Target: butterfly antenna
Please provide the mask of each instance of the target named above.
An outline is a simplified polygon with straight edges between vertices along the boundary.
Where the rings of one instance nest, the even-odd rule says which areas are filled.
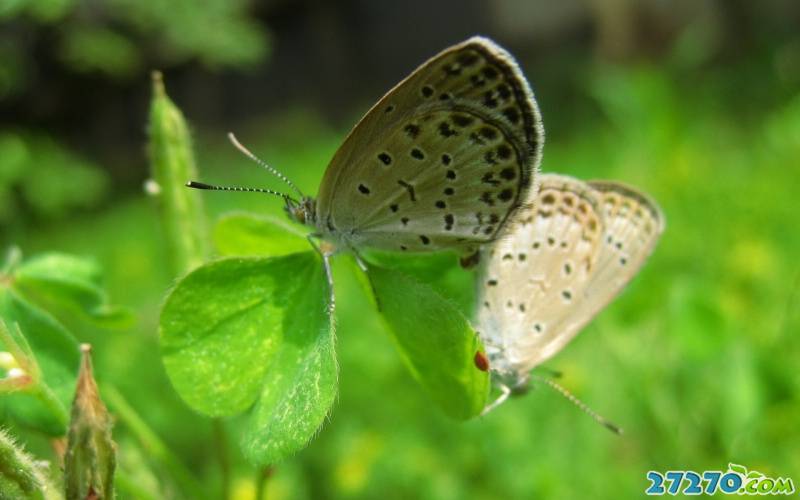
[[[559,393],[575,405],[582,411],[592,417],[596,422],[605,427],[615,434],[619,435],[623,434],[623,430],[606,419],[594,411],[566,389],[549,378],[545,378],[540,376],[532,375],[532,377],[541,382],[542,382]]]
[[[561,371],[546,367],[538,367],[538,369],[546,373],[549,377],[558,379],[562,378],[563,374]]]
[[[280,172],[267,164],[256,156],[239,142],[233,133],[229,131],[228,137],[232,144],[241,152],[257,164],[265,169],[277,177],[288,185],[302,198],[305,196],[303,194],[293,182]]]
[[[283,193],[269,189],[261,188],[255,188],[235,186],[217,186],[195,181],[188,181],[185,185],[190,188],[206,190],[228,191],[239,192],[250,192],[270,194],[281,197],[286,201],[296,205],[299,203],[291,197]]]

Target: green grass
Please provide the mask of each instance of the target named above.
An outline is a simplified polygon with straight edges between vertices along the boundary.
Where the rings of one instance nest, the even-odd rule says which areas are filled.
[[[647,470],[725,470],[729,461],[800,482],[800,371],[800,232],[800,169],[800,97],[776,102],[742,118],[733,99],[709,102],[707,92],[694,94],[652,67],[624,70],[596,68],[583,97],[594,104],[594,111],[575,118],[575,125],[555,127],[566,134],[548,136],[543,169],[588,178],[612,178],[635,185],[653,196],[666,213],[667,229],[655,253],[629,288],[547,366],[564,372],[563,385],[626,431],[622,437],[612,435],[546,387],[507,403],[488,416],[461,424],[442,416],[408,374],[384,328],[346,265],[335,265],[338,311],[337,344],[340,366],[340,392],[329,422],[305,451],[277,467],[267,482],[268,498],[585,498],[631,498],[643,495]],[[117,201],[102,212],[28,230],[18,243],[29,254],[49,249],[97,256],[106,267],[112,299],[137,311],[137,326],[122,332],[95,331],[80,325],[81,340],[94,343],[96,377],[114,383],[211,492],[221,486],[220,449],[210,421],[191,412],[170,388],[159,358],[156,330],[159,307],[172,282],[154,210],[142,194]],[[307,192],[314,193],[325,166],[344,134],[320,127],[312,114],[298,113],[255,124],[238,135],[251,149],[294,179]],[[275,187],[279,184],[224,144],[224,133],[202,131],[196,138],[200,176],[207,182]],[[243,462],[237,447],[239,420],[225,421],[236,498],[248,498],[255,490],[256,473]],[[215,215],[235,208],[280,214],[280,203],[267,196],[208,193],[205,201]],[[119,424],[114,433],[125,454],[128,430]],[[43,457],[50,452],[34,442],[31,451]],[[544,101],[545,119],[558,108]]]

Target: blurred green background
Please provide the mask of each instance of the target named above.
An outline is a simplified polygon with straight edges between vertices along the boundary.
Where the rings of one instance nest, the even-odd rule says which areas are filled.
[[[259,473],[244,462],[237,447],[237,418],[219,425],[190,411],[169,386],[158,355],[157,323],[160,304],[176,277],[171,275],[157,213],[141,189],[148,176],[145,131],[152,69],[163,69],[167,89],[193,126],[197,162],[204,182],[282,188],[228,145],[224,133],[232,129],[254,152],[295,180],[305,192],[315,193],[325,167],[349,128],[380,95],[432,54],[475,33],[490,36],[514,54],[534,87],[547,131],[543,171],[629,182],[654,196],[667,215],[667,229],[651,260],[623,294],[547,366],[564,372],[562,384],[626,431],[622,437],[613,436],[554,392],[543,389],[509,402],[487,416],[461,425],[439,414],[407,372],[343,258],[335,267],[341,391],[329,421],[309,447],[270,472],[265,485],[267,498],[635,498],[644,496],[647,470],[725,470],[729,461],[800,482],[800,200],[800,4],[791,0],[761,2],[592,0],[558,2],[516,0],[428,2],[209,1],[111,0],[0,0],[0,245],[18,244],[26,255],[52,250],[95,256],[105,267],[113,301],[134,309],[138,322],[125,331],[98,330],[77,322],[71,329],[94,347],[97,378],[115,384],[209,492],[222,492],[226,479],[231,498],[254,498]],[[187,497],[137,446],[123,424],[115,427],[122,467],[141,486],[173,498]],[[267,197],[213,193],[204,197],[211,217],[235,209],[280,214],[280,202]],[[49,443],[32,432],[15,432],[38,457],[53,459]],[[122,486],[120,498],[134,496]]]

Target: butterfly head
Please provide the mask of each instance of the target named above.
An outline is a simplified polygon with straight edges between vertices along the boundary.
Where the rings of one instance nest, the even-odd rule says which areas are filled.
[[[301,224],[313,226],[316,224],[316,202],[314,198],[308,196],[304,196],[298,201],[290,197],[285,198],[286,202],[284,209],[290,219]]]
[[[506,372],[494,372],[495,382],[508,388],[511,396],[520,396],[528,393],[530,389],[530,377],[527,373],[523,373],[511,370]]]

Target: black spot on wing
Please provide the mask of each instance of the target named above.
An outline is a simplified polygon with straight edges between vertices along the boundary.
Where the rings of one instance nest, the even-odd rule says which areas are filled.
[[[451,214],[447,214],[444,216],[445,226],[445,230],[452,230],[452,228],[454,224],[454,216]]]
[[[507,167],[500,171],[500,177],[501,177],[506,180],[510,181],[515,179],[516,177],[516,169],[513,167]]]
[[[378,154],[378,158],[383,164],[388,166],[392,163],[392,159],[390,155],[385,152],[381,152],[383,153]]]
[[[463,128],[468,127],[474,123],[474,118],[467,115],[461,114],[455,114],[452,119],[456,126]]]
[[[414,186],[402,180],[397,180],[398,184],[405,188],[409,194],[411,201],[414,202],[416,201],[416,196]]]
[[[420,133],[420,129],[421,130],[419,126],[415,124],[408,124],[403,129],[406,134],[409,138],[413,139],[417,138]]]
[[[447,138],[457,136],[458,132],[451,127],[450,123],[444,121],[439,124],[438,128],[440,136]]]

